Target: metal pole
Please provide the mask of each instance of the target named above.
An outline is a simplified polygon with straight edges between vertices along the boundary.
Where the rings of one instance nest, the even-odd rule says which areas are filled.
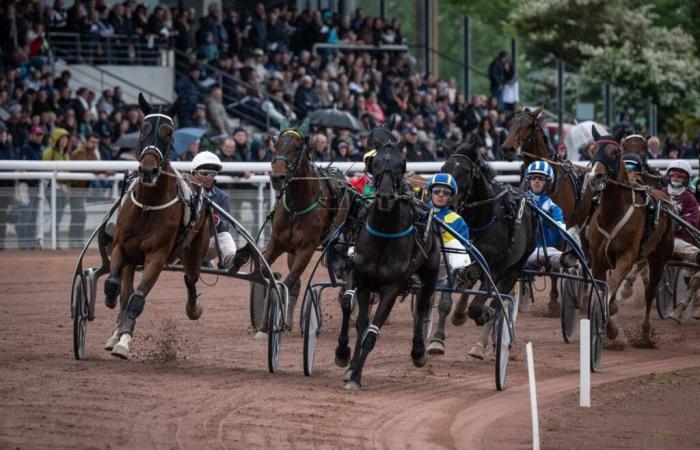
[[[561,59],[557,59],[557,98],[558,120],[558,136],[557,143],[561,142],[562,139],[564,114],[564,63]]]
[[[430,55],[430,0],[424,0],[423,4],[424,12],[424,18],[423,16],[424,24],[424,42],[425,46],[424,50],[425,66],[425,74],[427,75],[431,72]]]
[[[258,183],[258,218],[257,216],[258,224],[258,231],[262,228],[265,219],[264,208],[264,183]],[[263,232],[264,234],[264,229]]]
[[[463,89],[465,93],[465,97],[468,102],[471,98],[471,83],[470,77],[471,55],[471,42],[470,17],[465,15],[463,19]]]
[[[36,228],[37,238],[38,243],[40,249],[43,249],[44,233],[44,207],[45,187],[44,180],[39,180],[38,203],[38,208]]]
[[[657,104],[654,103],[653,106],[653,119],[654,131],[654,135],[658,135],[658,127]]]
[[[55,170],[52,175],[51,182],[51,241],[52,249],[55,250],[57,249],[57,225],[56,221],[57,205],[57,178]]]
[[[379,0],[379,17],[383,20],[385,20],[386,16],[386,7],[385,0]]]
[[[517,41],[514,37],[510,39],[511,47],[511,60],[514,73],[515,74],[517,74]]]
[[[604,88],[604,119],[605,123],[609,128],[612,124],[612,106],[611,91],[611,87],[609,83],[605,83]]]

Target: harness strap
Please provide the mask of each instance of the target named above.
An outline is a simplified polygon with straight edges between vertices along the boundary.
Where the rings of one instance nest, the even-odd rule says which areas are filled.
[[[143,204],[137,201],[134,195],[133,189],[130,193],[130,198],[133,203],[138,207],[146,211],[151,211],[162,210],[168,208],[176,203],[181,200],[177,195],[171,200],[167,203],[156,206],[152,206]]]
[[[314,210],[320,205],[322,198],[321,196],[317,197],[312,203],[305,208],[299,211],[294,211],[289,208],[287,201],[287,196],[285,191],[282,197],[284,207],[286,211],[295,216],[301,216],[306,214]]]
[[[377,230],[373,228],[367,222],[365,225],[366,230],[370,233],[370,235],[387,239],[396,239],[404,237],[408,235],[414,231],[414,225],[411,225],[403,231],[395,233],[385,233]]]
[[[635,191],[632,191],[632,204],[629,206],[624,215],[618,223],[614,226],[613,230],[609,233],[601,227],[597,219],[595,225],[602,235],[606,237],[607,241],[604,252],[609,265],[611,267],[613,266],[608,253],[609,247],[612,241],[617,235],[624,226],[629,220],[634,211],[634,207],[643,206],[645,205],[635,205]]]

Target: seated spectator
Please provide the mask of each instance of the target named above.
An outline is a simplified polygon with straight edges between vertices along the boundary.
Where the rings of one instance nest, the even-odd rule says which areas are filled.
[[[310,145],[311,151],[309,155],[311,161],[318,162],[331,162],[331,155],[329,150],[328,139],[326,135],[322,133],[316,133],[310,140]]]
[[[196,105],[195,114],[194,112],[193,122],[192,126],[196,128],[207,129],[209,128],[209,123],[207,119],[206,112],[206,106],[200,103]]]
[[[411,126],[405,136],[405,140],[403,146],[403,152],[407,161],[414,162],[435,161],[435,158],[426,145],[418,140],[418,130],[415,126]]]
[[[305,74],[301,79],[301,81],[294,95],[294,105],[301,113],[301,118],[304,118],[311,111],[315,110],[320,106],[320,102],[313,89],[313,81],[311,77]]]
[[[502,159],[500,153],[500,141],[490,117],[488,116],[482,118],[477,131],[473,133],[475,145],[476,145],[480,155],[484,158],[491,161]]]

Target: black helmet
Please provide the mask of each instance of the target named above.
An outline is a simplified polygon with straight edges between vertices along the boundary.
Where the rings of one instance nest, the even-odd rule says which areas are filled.
[[[632,153],[627,154],[623,155],[623,162],[627,170],[633,172],[641,172],[643,167],[643,163],[640,157],[636,154]]]

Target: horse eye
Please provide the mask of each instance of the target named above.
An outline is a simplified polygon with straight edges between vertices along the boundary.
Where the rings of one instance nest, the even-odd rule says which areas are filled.
[[[150,131],[151,126],[150,123],[146,122],[144,122],[141,127],[141,136],[143,136],[147,135]]]
[[[171,136],[173,131],[171,127],[167,125],[162,125],[160,128],[159,133],[160,131],[160,136],[164,139],[170,139]]]

